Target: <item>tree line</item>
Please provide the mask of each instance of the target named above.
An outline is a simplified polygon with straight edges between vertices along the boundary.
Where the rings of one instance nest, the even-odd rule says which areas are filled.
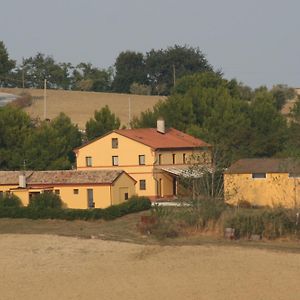
[[[35,170],[57,170],[70,169],[75,166],[75,156],[73,149],[81,145],[85,142],[112,130],[120,127],[120,120],[111,112],[107,106],[95,112],[94,118],[91,118],[86,124],[86,129],[84,133],[79,130],[78,126],[73,124],[68,116],[61,112],[55,119],[42,121],[38,119],[29,118],[29,115],[22,110],[11,105],[7,105],[0,108],[0,170],[20,170],[24,169]]]
[[[154,127],[158,117],[163,117],[168,127],[174,127],[206,141],[213,145],[216,161],[223,166],[227,167],[235,160],[247,157],[271,157],[276,156],[283,157],[296,156],[300,157],[300,105],[299,98],[289,117],[289,122],[281,112],[281,108],[287,100],[296,96],[294,90],[283,85],[274,86],[270,91],[265,86],[253,90],[234,80],[226,80],[220,75],[212,73],[200,73],[186,76],[178,81],[170,96],[164,101],[158,102],[152,109],[144,112],[132,121],[132,126],[137,128],[142,127]]]
[[[138,94],[161,95],[169,95],[176,81],[183,76],[199,72],[213,71],[212,66],[208,62],[204,54],[197,48],[175,45],[175,46],[157,50],[153,49],[145,53],[127,50],[120,53],[116,59],[114,65],[108,68],[99,68],[94,66],[90,63],[82,62],[75,66],[68,62],[58,62],[51,56],[40,53],[28,58],[24,58],[20,64],[16,64],[16,61],[10,58],[7,50],[3,41],[0,41],[0,86],[9,87],[43,88],[45,78],[47,81],[47,87],[53,89],[73,90],[103,92],[133,93]]]

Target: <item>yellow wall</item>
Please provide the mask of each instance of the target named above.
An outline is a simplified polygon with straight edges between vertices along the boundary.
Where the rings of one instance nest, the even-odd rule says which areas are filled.
[[[162,179],[162,196],[169,196],[173,195],[173,180],[171,176],[160,170],[155,169],[155,166],[158,165],[158,158],[161,153],[161,166],[173,166],[173,154],[176,154],[175,166],[179,167],[184,165],[183,160],[183,153],[186,153],[186,163],[198,161],[199,156],[201,164],[205,159],[207,163],[211,162],[210,150],[193,150],[155,151],[148,146],[138,142],[113,132],[77,150],[77,168],[79,169],[120,169],[125,171],[137,181],[135,189],[136,193],[140,196],[158,197],[159,184],[157,180]],[[112,166],[112,156],[119,156],[119,166]],[[118,138],[118,149],[112,149],[112,138]],[[85,157],[92,157],[93,167],[87,167]],[[139,155],[145,155],[145,165],[139,165]],[[140,189],[140,180],[146,180],[146,190]]]
[[[73,208],[84,209],[88,208],[88,194],[87,190],[92,188],[93,192],[93,197],[95,205],[95,208],[105,208],[113,204],[118,204],[125,201],[124,198],[124,193],[128,191],[128,196],[130,197],[135,194],[135,181],[126,174],[122,173],[116,180],[112,185],[101,185],[93,184],[89,185],[55,186],[53,188],[53,192],[58,190],[61,198],[64,204],[64,208]],[[28,205],[29,201],[29,192],[43,192],[43,189],[36,190],[24,189],[14,189],[18,186],[0,186],[0,191],[7,191],[11,190],[11,192],[20,198],[24,206]],[[78,189],[78,194],[74,194],[74,189]],[[47,189],[46,185],[44,189]],[[126,191],[123,189],[126,188]]]
[[[245,200],[254,205],[266,206],[265,205],[271,206],[282,205],[286,207],[300,206],[300,178],[290,178],[287,173],[274,173],[270,174],[268,172],[265,179],[253,179],[251,174],[224,174],[224,193],[225,201],[230,204],[237,204],[238,201]]]
[[[124,174],[124,176],[120,176],[113,184],[111,188],[112,190],[112,204],[119,204],[123,202],[125,202],[125,193],[128,193],[129,198],[135,194],[135,187],[132,179],[128,175]]]

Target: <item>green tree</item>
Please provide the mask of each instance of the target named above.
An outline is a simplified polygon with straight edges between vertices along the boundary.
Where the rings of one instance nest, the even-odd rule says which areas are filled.
[[[192,47],[175,45],[174,47],[169,47],[166,49],[155,50],[153,49],[147,53],[145,61],[149,85],[151,85],[153,94],[163,94],[167,95],[171,93],[171,88],[174,87],[174,79],[178,80],[184,76],[196,73],[213,71],[212,66],[208,62],[204,55],[199,48],[194,48]],[[162,85],[165,85],[165,90],[161,93],[157,92]]]
[[[46,79],[48,88],[66,88],[70,87],[70,72],[72,68],[71,64],[65,63],[60,64],[56,63],[53,57],[40,53],[37,53],[37,55],[23,60],[20,70],[24,71],[27,86],[32,87],[39,88],[43,88],[44,84],[44,79]],[[21,71],[18,72],[21,73]]]
[[[295,90],[294,89],[289,87],[286,85],[282,84],[278,84],[278,85],[273,86],[270,92],[271,92],[274,98],[276,108],[278,109],[276,110],[281,110],[287,101],[288,100],[295,98],[296,94]]]
[[[25,149],[24,144],[27,136],[30,135],[33,129],[33,125],[28,115],[23,111],[19,109],[8,106],[4,106],[6,107],[0,108],[0,169],[5,170],[15,170],[22,169],[25,157],[24,153]]]
[[[94,118],[91,118],[86,124],[86,133],[88,140],[90,140],[103,135],[108,132],[112,130],[117,129],[120,127],[120,120],[119,118],[115,116],[115,114],[111,112],[108,106],[107,105],[98,111],[94,111]]]
[[[36,170],[67,169],[70,169],[75,161],[75,157],[72,150],[81,144],[81,134],[78,129],[78,127],[72,124],[70,118],[63,113],[62,113],[50,122],[44,121],[37,125],[33,132],[27,136],[25,143],[26,152],[25,151],[28,168]]]
[[[9,82],[9,78],[8,77],[10,76],[11,72],[15,67],[15,61],[10,59],[9,56],[8,52],[3,41],[0,41],[0,86],[7,86]]]
[[[145,84],[147,81],[147,73],[146,73],[144,57],[142,53],[131,51],[126,51],[120,53],[117,58],[115,64],[115,76],[112,85],[113,91],[118,92],[125,93],[129,93],[131,85],[135,82],[141,84]]]

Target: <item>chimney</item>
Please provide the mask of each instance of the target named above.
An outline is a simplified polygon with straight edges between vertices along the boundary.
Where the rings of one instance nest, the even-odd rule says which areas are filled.
[[[163,118],[158,118],[157,121],[157,131],[160,133],[164,134],[165,132],[165,122]]]
[[[26,178],[25,173],[23,173],[19,175],[19,188],[26,188]]]

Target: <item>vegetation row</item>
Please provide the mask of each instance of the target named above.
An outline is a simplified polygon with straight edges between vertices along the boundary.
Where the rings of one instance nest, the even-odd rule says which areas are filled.
[[[96,209],[70,209],[64,208],[61,199],[57,195],[50,193],[44,193],[31,198],[28,206],[24,207],[21,206],[21,202],[19,198],[13,195],[5,195],[4,197],[0,197],[0,218],[17,218],[40,219],[51,219],[74,220],[96,220],[101,219],[108,220],[112,220],[125,215],[149,209],[151,207],[151,203],[149,199],[145,197],[140,197],[134,196],[124,203],[118,205],[114,205],[104,209],[94,208]]]

